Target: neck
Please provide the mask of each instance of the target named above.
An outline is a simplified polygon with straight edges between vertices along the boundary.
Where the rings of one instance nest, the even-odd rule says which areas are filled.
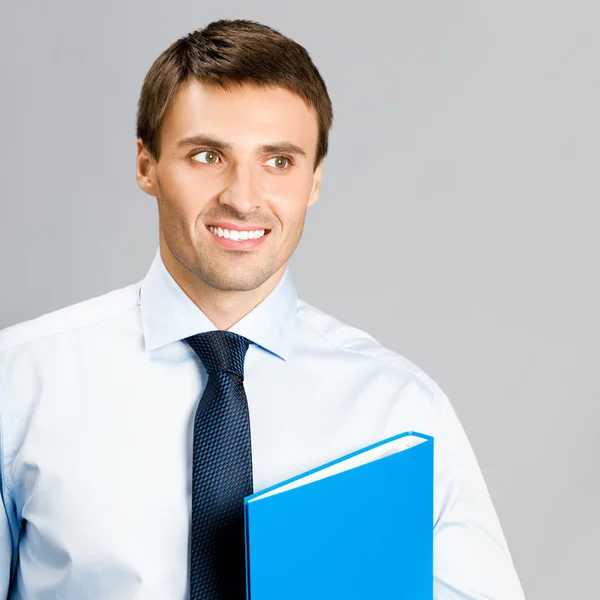
[[[160,252],[163,263],[170,274],[184,292],[204,314],[218,330],[227,330],[249,313],[269,295],[279,282],[285,272],[286,263],[263,284],[252,290],[223,290],[212,287],[188,270],[170,251],[161,238]]]

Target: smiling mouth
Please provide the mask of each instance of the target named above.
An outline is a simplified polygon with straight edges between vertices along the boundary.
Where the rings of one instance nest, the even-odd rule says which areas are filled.
[[[207,225],[206,229],[211,233],[220,239],[225,240],[229,240],[239,242],[250,242],[262,239],[268,235],[271,230],[266,228],[249,230],[229,230],[218,227]],[[223,232],[220,236],[219,234],[219,229]]]

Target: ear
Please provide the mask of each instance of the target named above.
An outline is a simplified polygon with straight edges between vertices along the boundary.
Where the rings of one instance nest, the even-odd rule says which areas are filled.
[[[313,205],[318,199],[320,194],[320,190],[322,181],[322,166],[325,158],[322,158],[314,172],[313,177],[313,185],[312,189],[310,193],[309,200],[307,206]]]
[[[136,169],[136,180],[139,187],[146,193],[157,198],[158,192],[156,180],[156,162],[144,146],[141,139],[137,139],[137,146]]]

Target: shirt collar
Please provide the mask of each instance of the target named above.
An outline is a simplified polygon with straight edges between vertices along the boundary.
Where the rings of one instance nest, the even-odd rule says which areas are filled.
[[[200,308],[196,306],[171,275],[163,263],[159,247],[147,274],[140,284],[140,306],[144,340],[146,350],[153,350],[169,343],[181,340],[192,335],[217,329]],[[297,308],[297,293],[288,265],[283,276],[277,285],[263,301],[236,323],[228,330],[243,336],[285,360],[289,357],[291,351],[293,330]]]

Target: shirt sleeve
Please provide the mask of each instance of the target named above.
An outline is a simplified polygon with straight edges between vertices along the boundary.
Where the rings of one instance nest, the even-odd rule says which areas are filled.
[[[434,600],[524,600],[524,593],[509,551],[507,543],[477,460],[463,428],[447,396],[438,388],[440,405],[432,424],[434,445]]]
[[[2,505],[0,508],[0,598],[4,599],[8,598],[9,587],[11,575],[12,549],[12,542],[10,528],[6,509],[4,505],[4,485],[2,481],[3,494],[2,492]]]
[[[9,597],[11,576],[15,568],[18,551],[18,538],[15,530],[16,522],[14,518],[14,504],[11,497],[7,480],[8,476],[6,468],[7,458],[7,447],[5,425],[2,419],[2,409],[6,404],[6,392],[0,379],[0,599],[5,599]]]

